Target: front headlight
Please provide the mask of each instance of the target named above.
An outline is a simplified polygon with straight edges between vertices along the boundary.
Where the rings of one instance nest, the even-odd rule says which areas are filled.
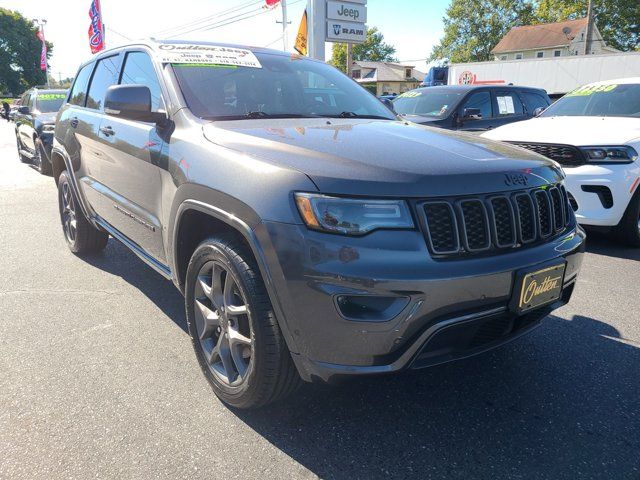
[[[631,146],[604,146],[600,147],[582,147],[581,149],[589,163],[633,163],[638,157],[638,153]]]
[[[305,193],[296,193],[295,198],[298,209],[307,227],[317,230],[348,235],[362,235],[377,229],[410,229],[415,227],[408,206],[405,201],[401,200],[352,199]]]
[[[46,124],[48,125],[43,125],[41,130],[43,134],[44,133],[53,133],[55,129],[55,125],[53,124]]]

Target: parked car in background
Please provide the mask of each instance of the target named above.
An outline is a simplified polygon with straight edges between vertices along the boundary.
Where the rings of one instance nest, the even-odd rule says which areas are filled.
[[[31,163],[41,174],[51,174],[51,153],[56,114],[67,96],[67,90],[33,88],[24,93],[21,99],[21,103],[14,115],[16,140],[20,160],[26,163]]]
[[[484,134],[487,138],[505,141],[538,153],[558,162],[564,168],[572,206],[580,223],[588,226],[609,227],[623,242],[640,248],[640,162],[637,157],[640,150],[640,77],[593,83],[575,90],[556,102],[537,118],[528,121],[506,126]]]
[[[327,381],[431,366],[487,351],[531,331],[553,310],[567,303],[572,295],[583,257],[585,237],[568,204],[562,171],[554,162],[524,150],[488,140],[420,126],[400,119],[352,80],[324,62],[261,48],[180,41],[151,41],[103,51],[81,66],[67,101],[57,116],[53,154],[53,175],[57,185],[62,232],[71,251],[79,254],[103,250],[111,234],[158,272],[172,280],[184,295],[188,328],[199,363],[213,390],[224,402],[239,408],[253,408],[278,400],[295,389],[301,379]]]
[[[15,116],[19,107],[20,107],[20,99],[16,99],[11,103],[10,108],[9,118],[10,122],[15,120]]]
[[[549,106],[551,101],[544,90],[513,86],[491,86],[463,85],[455,86],[425,87],[412,90],[398,96],[393,102],[395,112],[410,121],[431,126],[464,131],[486,131],[510,123],[531,119],[537,112]]]

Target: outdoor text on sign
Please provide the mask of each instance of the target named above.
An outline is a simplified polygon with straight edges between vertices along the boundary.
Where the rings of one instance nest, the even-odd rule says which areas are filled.
[[[327,18],[331,20],[341,20],[361,23],[365,23],[367,20],[367,10],[366,5],[340,1],[333,1],[331,0],[327,2]]]

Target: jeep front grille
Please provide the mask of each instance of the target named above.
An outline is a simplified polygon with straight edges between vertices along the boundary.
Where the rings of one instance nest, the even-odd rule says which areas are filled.
[[[534,244],[564,232],[572,221],[572,212],[566,190],[562,185],[519,191],[507,194],[488,195],[427,201],[420,204],[420,210],[423,214],[426,236],[431,253],[437,256],[454,256],[496,251],[503,249],[521,247],[528,244]]]

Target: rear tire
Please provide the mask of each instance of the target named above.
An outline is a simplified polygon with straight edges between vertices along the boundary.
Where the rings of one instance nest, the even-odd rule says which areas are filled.
[[[256,408],[276,401],[290,394],[297,389],[301,381],[275,317],[266,289],[252,255],[244,244],[230,235],[206,239],[195,250],[188,266],[186,277],[185,302],[189,332],[198,361],[215,394],[225,403],[233,407],[244,409]]]
[[[621,221],[618,225],[615,230],[616,235],[619,240],[626,245],[637,248],[640,247],[640,187],[636,192],[629,204]]]
[[[72,252],[77,254],[90,253],[95,253],[104,249],[107,244],[109,236],[107,233],[94,227],[88,220],[80,208],[69,178],[67,171],[63,171],[60,176],[58,182],[58,190],[59,208],[62,226],[65,239],[69,248]]]
[[[35,149],[36,149],[32,161],[33,164],[40,174],[45,175],[51,175],[52,171],[52,166],[45,153],[43,144],[39,138],[34,139]]]

